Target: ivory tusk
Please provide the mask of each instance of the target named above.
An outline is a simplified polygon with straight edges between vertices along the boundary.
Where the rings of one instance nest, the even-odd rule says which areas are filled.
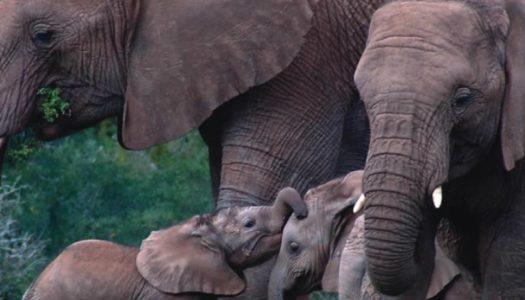
[[[436,188],[432,194],[432,198],[433,202],[435,208],[438,209],[441,207],[442,203],[442,187],[440,186]]]
[[[361,194],[359,198],[355,204],[353,208],[353,213],[355,214],[362,210],[364,206],[365,202],[366,199],[364,194]]]

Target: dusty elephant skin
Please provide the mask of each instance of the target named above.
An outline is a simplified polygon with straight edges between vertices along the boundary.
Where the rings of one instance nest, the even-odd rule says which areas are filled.
[[[344,0],[271,0],[267,1],[233,0],[151,1],[129,0],[105,1],[5,0],[0,2],[1,25],[0,54],[0,137],[6,137],[32,124],[43,140],[57,138],[94,124],[110,116],[120,116],[119,140],[127,148],[140,149],[175,138],[208,120],[199,128],[209,147],[213,186],[218,208],[268,204],[283,186],[293,186],[301,192],[343,173],[362,168],[368,145],[368,125],[362,102],[358,101],[353,74],[365,43],[370,17],[383,0],[356,1]],[[42,99],[36,98],[36,89],[45,86],[61,87],[63,98],[70,102],[72,112],[51,124],[44,122],[37,108]],[[247,298],[265,298],[268,272],[251,271],[247,273],[249,286]]]
[[[269,203],[280,188],[291,182],[300,190],[327,180],[336,173],[362,165],[367,143],[368,130],[353,80],[353,73],[364,44],[370,16],[381,1],[309,1],[305,0],[241,1],[226,0],[220,1],[95,1],[8,0],[0,2],[0,11],[5,17],[2,21],[0,47],[0,99],[3,109],[0,115],[0,137],[6,137],[30,125],[34,125],[41,138],[52,139],[93,124],[109,116],[120,116],[120,140],[126,148],[140,149],[172,139],[199,125],[216,112],[200,129],[210,147],[216,188],[221,208],[230,206],[235,200],[243,205]],[[54,85],[62,90],[62,97],[70,102],[71,112],[50,125],[43,121],[37,108],[41,99],[36,97],[37,88]],[[343,130],[356,133],[343,136]],[[233,99],[218,110],[218,106]],[[222,32],[218,39],[216,30]]]
[[[308,191],[304,197],[309,210],[307,218],[291,217],[283,230],[283,240],[276,264],[272,272],[269,289],[269,299],[294,299],[296,295],[307,293],[321,288],[325,291],[338,293],[340,299],[398,299],[394,297],[387,297],[379,294],[371,284],[366,273],[364,229],[364,215],[352,212],[361,193],[363,171],[354,171],[342,178],[336,179]],[[475,296],[472,292],[471,283],[460,276],[459,269],[440,251],[435,255],[436,267],[433,272],[430,288],[419,287],[422,296],[427,299],[455,299],[458,290],[462,292],[463,299],[471,299]]]
[[[416,299],[414,287],[422,281],[428,282],[433,263],[435,235],[438,217],[445,216],[457,234],[455,259],[470,270],[479,285],[482,299],[521,299],[525,294],[525,229],[525,201],[522,160],[525,147],[525,72],[525,1],[483,0],[479,1],[394,1],[375,12],[372,21],[366,49],[356,71],[356,83],[370,119],[370,150],[365,170],[364,190],[366,195],[365,224],[367,267],[372,282],[379,291],[391,295],[403,294],[408,299]],[[443,203],[441,208],[435,209],[431,195],[443,184]]]
[[[184,223],[162,230],[154,232],[142,243],[140,250],[123,246],[108,242],[92,240],[79,242],[70,246],[55,259],[44,271],[25,294],[24,299],[29,300],[61,299],[65,300],[100,299],[211,299],[216,295],[228,296],[240,294],[247,286],[241,271],[246,268],[257,264],[275,254],[280,246],[282,228],[291,213],[307,216],[307,208],[300,196],[294,189],[288,188],[280,192],[273,206],[236,207],[221,210],[211,215],[196,216]]]

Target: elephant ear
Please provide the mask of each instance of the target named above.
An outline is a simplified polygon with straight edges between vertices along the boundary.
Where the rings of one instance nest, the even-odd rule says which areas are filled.
[[[506,95],[503,106],[501,133],[502,152],[505,168],[509,171],[513,169],[517,161],[521,159],[525,156],[525,126],[522,124],[525,119],[525,5],[523,1],[517,0],[507,0],[506,5],[506,9],[510,22],[510,27],[508,32],[506,48],[506,62],[507,82]]]
[[[223,250],[210,238],[213,234],[206,223],[201,221],[201,217],[195,217],[186,223],[163,230],[152,232],[150,236],[142,242],[141,248],[136,260],[138,270],[145,280],[159,290],[166,293],[176,294],[193,292],[229,296],[237,295],[245,289],[246,283],[228,266]]]
[[[334,293],[338,293],[339,274],[340,264],[344,248],[344,246],[352,228],[353,227],[352,222],[348,222],[344,229],[339,236],[335,245],[335,248],[330,255],[328,263],[323,274],[322,281],[322,287],[323,291]]]
[[[342,252],[347,238],[352,230],[356,215],[353,214],[352,209],[362,192],[362,181],[363,171],[355,171],[350,173],[341,179],[337,179],[318,188],[322,190],[330,190],[334,193],[326,193],[330,199],[324,199],[324,197],[318,197],[315,199],[323,204],[315,206],[323,211],[323,217],[327,222],[331,222],[330,243],[330,257],[324,272],[322,280],[322,284],[323,290],[330,292],[337,292],[339,268]],[[334,188],[333,183],[337,183]]]
[[[119,138],[122,145],[129,149],[141,149],[173,139],[200,125],[218,106],[253,87],[265,83],[290,65],[304,43],[304,37],[312,25],[313,7],[318,0],[266,0],[262,1],[246,0],[158,0],[154,1],[142,1],[136,31],[133,37],[128,65],[127,85],[124,111],[121,122]]]
[[[427,292],[426,299],[431,299],[437,295],[460,274],[460,271],[456,264],[449,259],[445,254],[440,247],[436,241],[436,251],[435,264],[434,269],[429,287]]]

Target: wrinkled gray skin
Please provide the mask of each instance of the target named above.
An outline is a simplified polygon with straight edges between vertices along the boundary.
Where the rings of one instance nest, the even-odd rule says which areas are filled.
[[[31,125],[42,139],[54,139],[90,126],[108,117],[119,117],[119,140],[126,148],[139,149],[170,140],[198,126],[210,150],[210,166],[217,208],[268,204],[283,186],[292,186],[301,192],[349,171],[362,168],[368,145],[368,122],[354,84],[353,73],[364,47],[370,17],[383,0],[352,1],[348,0],[271,0],[267,1],[233,0],[216,1],[74,0],[4,0],[0,2],[0,92],[0,137],[7,137]],[[52,124],[44,122],[37,107],[42,100],[35,96],[38,88],[47,85],[59,86],[72,111]],[[270,265],[263,271],[247,272],[249,286],[255,288],[246,298],[264,298]],[[181,48],[194,42],[199,49]],[[290,13],[276,13],[286,9]],[[223,25],[230,29],[221,31]],[[270,7],[272,2],[278,9]]]
[[[243,291],[246,286],[242,271],[267,259],[279,250],[282,229],[291,212],[306,216],[307,209],[299,194],[292,189],[285,189],[279,193],[274,206],[240,207],[224,209],[210,215],[196,216],[181,224],[159,231],[153,232],[142,244],[140,250],[103,241],[83,241],[71,245],[54,260],[43,272],[26,293],[23,299],[45,300],[148,299],[211,299],[215,295],[236,295]]]
[[[272,272],[269,294],[269,299],[293,299],[296,295],[307,293],[321,288],[325,291],[339,293],[339,299],[399,299],[395,297],[390,297],[379,294],[372,285],[366,272],[364,229],[364,215],[355,215],[352,211],[355,201],[361,192],[363,171],[355,171],[342,178],[333,180],[307,192],[305,200],[309,210],[308,217],[303,219],[295,217],[290,218],[283,231],[283,240],[276,264]],[[440,251],[436,256],[436,266],[429,289],[420,286],[421,297],[428,299],[454,299],[461,292],[459,299],[472,299],[474,295],[469,283],[459,276],[459,268]]]
[[[272,13],[260,19],[254,18],[251,8],[261,1],[223,1],[225,9],[206,9],[206,5],[216,5],[214,1],[160,1],[120,0],[113,1],[17,0],[2,0],[0,4],[0,98],[3,108],[0,112],[0,136],[6,137],[32,124],[41,139],[54,139],[93,125],[105,118],[119,116],[120,140],[127,148],[138,149],[171,139],[201,124],[205,118],[213,114],[199,129],[210,149],[210,166],[217,208],[268,204],[283,186],[293,186],[300,192],[349,171],[362,168],[368,145],[368,127],[362,103],[358,101],[353,74],[364,45],[370,17],[383,0],[354,1],[346,0],[302,0],[264,1],[292,9],[297,5],[316,4],[311,19],[306,8],[287,14]],[[35,97],[37,88],[54,84],[62,89],[64,98],[71,103],[71,113],[52,124],[44,122],[37,107],[42,99]],[[250,299],[263,299],[267,289],[266,285],[271,263],[264,270],[247,271]],[[200,40],[210,30],[230,21],[234,24],[233,38],[218,39]],[[179,20],[197,33],[182,30],[171,35],[165,33],[166,26]],[[190,43],[186,40],[178,41],[187,34],[198,41],[202,51],[176,48]],[[279,17],[278,28],[249,24],[254,21],[271,21]],[[230,44],[238,41],[241,36],[248,41],[239,47]],[[199,18],[187,18],[189,10],[199,14]],[[235,18],[235,13],[245,26],[235,26]],[[207,57],[199,60],[192,56],[202,53]],[[263,32],[251,34],[253,27]],[[274,48],[281,52],[271,57]],[[264,47],[269,41],[275,43],[270,47]],[[206,55],[209,51],[223,55]],[[261,55],[268,61],[257,61]],[[187,10],[180,14],[178,6]],[[236,49],[242,53],[228,53]]]
[[[372,282],[380,292],[391,295],[409,293],[422,282],[428,282],[433,263],[435,233],[439,217],[446,216],[457,237],[445,242],[455,248],[454,259],[472,272],[484,299],[521,299],[525,293],[525,200],[523,174],[523,164],[525,105],[525,5],[524,1],[481,0],[477,1],[395,1],[378,10],[373,17],[366,49],[355,72],[356,83],[370,119],[371,139],[363,187],[367,200],[365,208],[365,228],[367,267]],[[443,184],[443,206],[436,211],[430,196],[436,187]]]

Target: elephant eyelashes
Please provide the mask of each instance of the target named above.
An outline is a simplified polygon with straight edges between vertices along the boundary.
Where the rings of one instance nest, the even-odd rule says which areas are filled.
[[[253,219],[249,219],[244,222],[244,227],[247,228],[251,228],[255,226],[255,221]]]
[[[35,45],[40,47],[49,45],[51,43],[53,36],[53,31],[47,30],[49,31],[43,31],[35,33],[33,37],[33,42]]]
[[[457,90],[454,96],[454,100],[457,107],[464,107],[469,104],[471,103],[474,98],[474,95],[470,88],[462,87]]]

